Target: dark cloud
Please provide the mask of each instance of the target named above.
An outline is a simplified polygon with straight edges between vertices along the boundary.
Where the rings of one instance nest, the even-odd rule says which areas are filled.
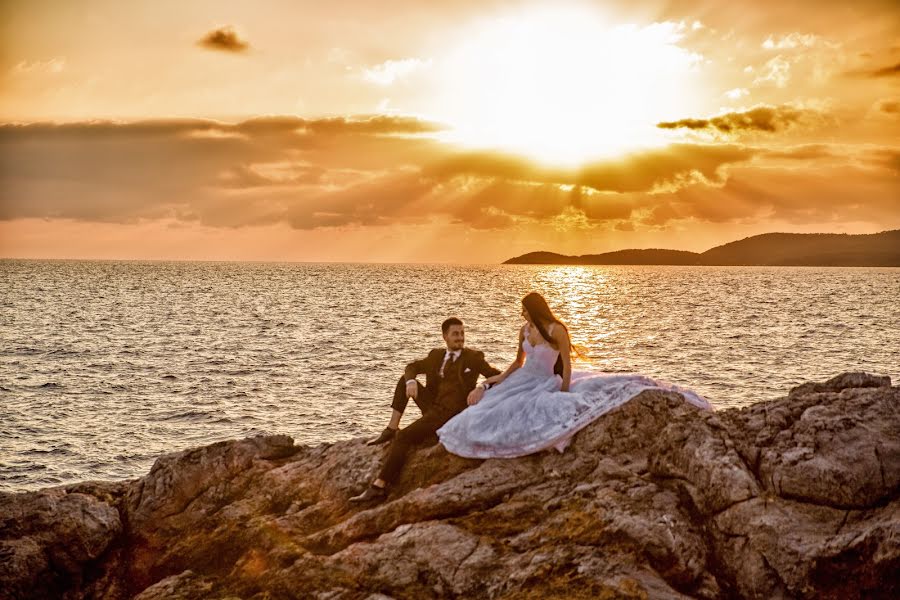
[[[419,134],[434,130],[434,124],[396,117],[367,117],[318,120],[272,116],[232,124],[197,119],[0,126],[0,219],[41,218],[123,223],[165,218],[227,228],[282,223],[298,229],[421,223],[437,218],[477,229],[502,229],[524,224],[573,222],[611,227],[632,220],[655,226],[680,219],[722,222],[758,219],[774,213],[798,220],[849,211],[852,219],[865,220],[869,206],[884,206],[887,196],[897,197],[898,151],[889,147],[852,151],[825,145],[805,145],[773,150],[736,144],[677,144],[572,168],[549,167],[514,154],[463,152]],[[802,201],[794,202],[790,182],[815,189],[818,197],[795,189]],[[829,188],[830,170],[819,166],[822,159],[844,179]],[[785,169],[783,160],[799,161]]]
[[[239,38],[237,34],[231,26],[225,26],[209,32],[200,40],[196,43],[201,46],[211,50],[238,53],[243,52],[249,49],[249,44]]]
[[[863,154],[864,164],[868,166],[885,169],[896,174],[900,174],[900,149],[896,148],[875,148],[869,150]],[[900,201],[898,201],[898,208],[900,208]],[[900,198],[900,193],[897,197]]]
[[[762,132],[773,133],[782,131],[803,123],[811,124],[824,122],[828,118],[823,113],[809,109],[801,109],[785,105],[780,106],[759,106],[743,112],[733,112],[706,119],[697,119],[689,118],[671,122],[658,122],[657,127],[664,129],[681,129],[717,131],[726,134],[738,134],[744,132]]]
[[[476,190],[466,196],[444,206],[458,221],[468,223],[478,223],[481,228],[488,228],[502,222],[511,223],[514,217],[540,220],[553,217],[563,212],[570,203],[570,193],[556,185],[515,182],[496,180],[487,180]],[[468,182],[465,187],[471,187],[473,182]]]
[[[736,145],[675,144],[665,148],[642,151],[620,158],[591,163],[579,168],[567,169],[545,167],[533,161],[517,156],[485,152],[457,154],[425,168],[424,174],[439,179],[447,179],[462,175],[486,177],[510,181],[524,181],[564,185],[586,186],[599,191],[629,192],[638,191],[649,191],[658,186],[670,184],[693,174],[699,174],[711,181],[719,181],[724,165],[750,160],[757,151]]]
[[[293,186],[305,184],[316,184],[321,182],[326,171],[322,168],[301,163],[280,162],[276,163],[257,165],[240,165],[223,171],[220,177],[221,186],[228,188],[241,189],[281,186]]]
[[[717,223],[749,223],[764,220],[775,220],[799,225],[814,223],[861,221],[880,223],[895,222],[900,188],[896,173],[888,167],[873,172],[871,166],[876,164],[876,157],[871,157],[865,166],[846,164],[841,166],[815,167],[800,169],[777,169],[753,166],[735,166],[724,185],[711,187],[690,187],[657,197],[643,223],[649,225],[663,225],[671,221],[689,219]],[[891,158],[886,152],[880,159],[889,162]]]
[[[589,165],[580,171],[576,183],[601,191],[629,192],[648,191],[661,187],[674,186],[679,187],[679,183],[699,175],[708,182],[715,183],[723,181],[725,166],[750,160],[758,151],[754,149],[733,144],[674,144],[667,147],[631,154],[620,160],[612,160]]]
[[[776,159],[805,160],[811,160],[827,158],[836,156],[828,146],[824,144],[806,144],[783,149],[767,151],[762,154],[765,158]]]
[[[23,124],[10,123],[0,124],[0,139],[20,134],[33,138],[37,136],[62,136],[71,135],[79,138],[111,136],[166,136],[174,134],[204,132],[208,133],[265,135],[270,134],[298,134],[309,133],[335,135],[356,134],[374,135],[431,133],[446,129],[444,125],[411,117],[375,115],[369,116],[311,119],[289,116],[257,117],[233,124],[213,120],[192,118],[178,119],[154,119],[126,122],[103,120],[64,123],[42,122]]]
[[[446,126],[441,124],[408,117],[386,116],[372,116],[364,118],[358,118],[351,120],[342,117],[309,121],[305,125],[311,132],[325,134],[341,134],[345,133],[366,134],[406,134],[429,133],[445,130]]]
[[[880,112],[891,115],[896,115],[900,114],[900,99],[884,99],[876,103],[875,108]]]
[[[874,69],[865,69],[848,71],[844,74],[851,77],[866,78],[883,78],[900,76],[900,62],[892,65]]]

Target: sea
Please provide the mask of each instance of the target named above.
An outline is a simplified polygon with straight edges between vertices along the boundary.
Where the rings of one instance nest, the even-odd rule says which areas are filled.
[[[391,393],[406,364],[443,344],[439,325],[447,316],[458,316],[466,323],[466,345],[484,351],[488,361],[503,370],[515,356],[522,297],[532,290],[543,294],[581,351],[574,368],[605,372],[637,372],[695,390],[720,410],[778,398],[804,381],[821,381],[843,372],[860,370],[900,379],[900,268],[454,265],[1,260],[0,265],[0,491],[22,491],[86,480],[120,480],[143,476],[159,455],[217,441],[261,434],[287,434],[298,443],[314,445],[379,433],[389,420]],[[411,402],[404,425],[419,415]]]

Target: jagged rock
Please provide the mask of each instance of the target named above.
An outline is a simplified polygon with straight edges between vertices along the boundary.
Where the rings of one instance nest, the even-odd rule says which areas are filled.
[[[839,375],[823,383],[815,382],[807,382],[794,388],[789,392],[789,396],[795,396],[808,395],[813,393],[832,392],[839,392],[845,389],[856,389],[872,387],[891,387],[891,379],[887,376],[879,376],[870,374],[863,372],[847,372]]]
[[[725,569],[735,583],[740,596],[747,598],[803,597],[822,598],[855,598],[890,597],[898,591],[896,574],[900,568],[900,503],[894,502],[880,510],[858,513],[851,521],[849,512],[829,507],[776,498],[754,499],[734,506],[716,517],[713,522],[713,541]]]
[[[150,586],[136,596],[133,600],[188,600],[201,597],[208,597],[213,588],[213,583],[209,580],[199,576],[188,570],[176,575],[168,577]]]
[[[679,415],[670,421],[655,439],[650,467],[654,475],[677,478],[684,482],[686,488],[698,510],[705,515],[715,514],[733,505],[757,496],[761,489],[754,475],[735,447],[718,415],[714,413],[703,414],[689,413]]]
[[[0,493],[0,591],[3,598],[57,598],[65,592],[76,597],[84,587],[85,565],[101,556],[107,548],[122,531],[122,525],[118,511],[107,503],[82,493],[68,493],[65,489],[57,488],[43,491],[20,494]]]
[[[673,393],[646,391],[581,431],[564,454],[549,451],[518,459],[478,461],[451,456],[439,446],[417,450],[384,504],[360,507],[346,502],[374,476],[385,449],[354,440],[297,448],[285,435],[226,442],[161,457],[146,477],[132,482],[82,484],[28,494],[0,496],[0,589],[9,597],[126,598],[317,598],[325,600],[432,598],[828,598],[897,597],[900,590],[895,574],[900,570],[900,391],[887,379],[858,373],[842,375],[822,384],[803,384],[779,400],[713,414],[698,410]]]
[[[890,388],[890,379],[870,376],[863,373],[847,373],[822,384],[805,384],[791,391],[788,401],[756,404],[737,411],[727,411],[722,414],[728,425],[728,432],[746,463],[752,466],[759,481],[769,493],[810,503],[847,509],[862,509],[874,506],[896,496],[900,482],[900,408],[895,388]]]

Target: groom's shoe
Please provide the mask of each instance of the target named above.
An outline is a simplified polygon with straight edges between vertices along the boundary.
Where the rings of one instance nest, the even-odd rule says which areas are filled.
[[[390,427],[387,427],[378,437],[368,441],[366,445],[377,445],[385,443],[392,440],[396,435],[398,430]]]
[[[387,489],[370,484],[364,492],[356,496],[350,497],[349,502],[356,503],[381,502],[387,497]]]

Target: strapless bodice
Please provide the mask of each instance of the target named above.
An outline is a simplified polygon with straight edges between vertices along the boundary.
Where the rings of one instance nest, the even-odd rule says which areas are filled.
[[[547,343],[541,343],[536,345],[532,345],[527,338],[523,342],[523,348],[526,358],[523,369],[537,374],[546,375],[553,375],[554,371],[554,367],[559,356],[559,351],[555,349]]]

